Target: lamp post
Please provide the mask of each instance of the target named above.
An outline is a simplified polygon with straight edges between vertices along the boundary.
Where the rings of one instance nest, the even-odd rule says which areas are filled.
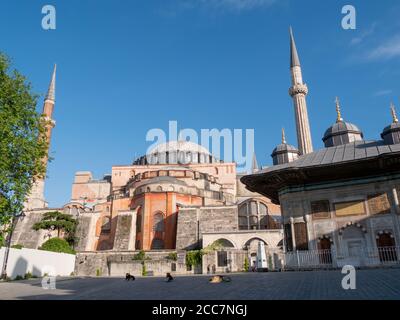
[[[25,215],[22,211],[21,213],[17,215],[13,215],[11,226],[7,239],[7,244],[5,248],[5,251],[3,263],[1,275],[1,279],[6,280],[7,278],[7,266],[9,254],[13,232],[16,226],[18,219],[20,218],[24,219]]]

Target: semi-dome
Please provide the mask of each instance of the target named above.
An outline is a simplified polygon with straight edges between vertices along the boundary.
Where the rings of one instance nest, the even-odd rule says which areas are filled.
[[[385,127],[381,135],[382,138],[386,144],[396,144],[400,143],[400,124],[397,117],[395,109],[393,104],[391,105],[391,109],[393,120],[393,121],[389,126]]]
[[[325,147],[329,147],[341,145],[350,143],[355,141],[359,141],[363,140],[363,134],[361,130],[355,125],[351,123],[344,121],[341,116],[339,101],[340,100],[336,99],[336,104],[337,118],[337,122],[327,129],[322,140],[324,141]]]
[[[141,157],[133,163],[137,165],[156,164],[181,164],[204,163],[214,163],[219,162],[216,158],[212,156],[210,152],[204,147],[198,144],[188,141],[171,141],[159,144],[154,147],[148,151],[147,155]]]
[[[288,163],[298,159],[299,155],[299,150],[295,147],[291,145],[286,143],[286,141],[284,129],[282,129],[282,143],[275,147],[271,155],[273,159],[273,163],[274,165],[278,165]]]

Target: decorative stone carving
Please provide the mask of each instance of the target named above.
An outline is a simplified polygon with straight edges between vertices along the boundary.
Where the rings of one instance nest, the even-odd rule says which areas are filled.
[[[299,94],[306,95],[308,94],[308,88],[306,84],[299,84],[295,85],[289,89],[289,95],[292,97]]]

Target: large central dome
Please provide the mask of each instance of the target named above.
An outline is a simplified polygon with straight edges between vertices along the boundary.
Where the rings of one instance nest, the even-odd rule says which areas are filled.
[[[133,163],[136,165],[159,164],[182,164],[205,163],[215,163],[219,161],[214,157],[211,154],[206,148],[198,144],[188,141],[170,141],[168,142],[159,144],[152,148],[148,151],[147,155],[138,159]]]
[[[188,141],[172,141],[164,143],[163,143],[156,146],[149,152],[152,154],[157,153],[161,153],[179,151],[197,153],[210,154],[210,152],[204,147],[198,144]]]

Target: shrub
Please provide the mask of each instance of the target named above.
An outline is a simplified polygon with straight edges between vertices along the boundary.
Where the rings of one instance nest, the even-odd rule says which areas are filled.
[[[53,238],[48,240],[38,249],[46,251],[58,252],[62,253],[75,254],[75,252],[70,246],[66,240],[59,238]]]
[[[18,275],[13,279],[17,281],[19,280],[23,280],[25,278],[23,276],[19,275]]]
[[[147,276],[147,271],[145,263],[143,261],[142,266],[142,276]]]
[[[141,261],[145,259],[145,253],[142,249],[140,252],[134,255],[133,260],[136,260]]]
[[[27,272],[24,277],[24,279],[28,280],[29,279],[33,277],[32,273],[31,272]]]
[[[194,250],[192,251],[187,251],[186,254],[186,265],[191,267],[201,265],[202,261],[203,251],[201,250]]]
[[[16,244],[12,246],[11,247],[11,248],[18,249],[22,249],[23,247],[24,246],[20,244]]]
[[[167,257],[168,261],[169,260],[177,261],[177,253],[175,252],[171,252],[173,253],[169,253]]]
[[[140,250],[139,253],[135,254],[133,258],[132,259],[136,261],[152,260],[151,259],[150,257],[146,257],[145,251],[144,250]]]
[[[245,257],[244,264],[244,271],[247,272],[249,271],[249,261],[248,257]]]

